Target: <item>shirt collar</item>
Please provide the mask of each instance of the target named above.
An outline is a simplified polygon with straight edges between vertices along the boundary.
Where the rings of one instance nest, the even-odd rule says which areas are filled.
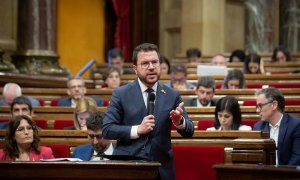
[[[275,126],[272,126],[270,122],[269,125],[270,128],[280,127],[280,124],[282,120],[283,116],[283,114],[282,114],[278,122],[277,122]]]
[[[149,87],[145,86],[140,80],[138,77],[138,82],[142,92],[146,92],[144,91],[147,90]],[[157,82],[151,87],[149,88],[152,88],[156,94],[157,90],[157,87],[158,83]]]

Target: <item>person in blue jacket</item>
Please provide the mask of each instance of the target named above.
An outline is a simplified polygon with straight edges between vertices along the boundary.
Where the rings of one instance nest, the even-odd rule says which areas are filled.
[[[103,155],[112,155],[113,151],[113,146],[110,140],[104,139],[102,136],[102,129],[103,113],[102,113],[98,111],[92,114],[91,115],[87,122],[87,127],[88,137],[90,144],[82,145],[78,146],[75,150],[72,156],[72,158],[78,158],[86,161],[108,160],[100,156]]]

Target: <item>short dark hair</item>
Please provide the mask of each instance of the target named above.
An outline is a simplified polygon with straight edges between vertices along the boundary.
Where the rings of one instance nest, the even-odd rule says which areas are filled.
[[[208,76],[204,76],[200,78],[199,78],[197,86],[197,90],[200,86],[202,86],[206,88],[213,88],[213,91],[215,91],[215,81],[212,77]]]
[[[99,111],[92,113],[86,123],[88,131],[89,130],[96,131],[98,130],[102,130],[103,126],[103,123],[104,113],[103,113]]]
[[[122,50],[118,48],[114,48],[108,51],[108,62],[111,66],[112,62],[112,58],[122,57],[121,58],[123,59],[124,58],[124,54]]]
[[[245,52],[243,50],[237,49],[238,50],[234,50],[230,56],[229,58],[229,62],[232,62],[233,61],[233,57],[237,57],[242,61],[240,62],[244,62],[244,61],[246,57]]]
[[[272,62],[276,62],[277,61],[276,56],[279,51],[283,52],[283,53],[286,57],[286,61],[291,61],[291,56],[288,50],[282,46],[280,46],[276,48],[273,50],[273,53],[271,59]]]
[[[187,48],[186,55],[187,58],[195,57],[199,57],[200,58],[202,54],[200,50],[201,49],[195,48],[189,48],[188,50]]]
[[[160,56],[159,51],[157,45],[149,43],[144,43],[139,45],[134,49],[132,57],[132,61],[134,65],[137,65],[137,56],[139,52],[143,52],[156,51],[157,54],[160,61]]]
[[[259,94],[264,94],[266,98],[269,101],[267,102],[271,102],[275,100],[278,102],[278,110],[283,113],[285,108],[285,99],[283,95],[280,90],[277,89],[272,87],[270,87],[268,88],[262,89],[256,92],[256,96],[261,95]]]
[[[184,65],[178,64],[173,66],[172,66],[170,71],[172,72],[170,73],[180,72],[185,73],[183,74],[187,75],[187,70]]]
[[[19,152],[18,148],[17,143],[15,140],[15,133],[17,129],[20,124],[21,120],[26,120],[33,130],[33,141],[31,145],[31,148],[37,153],[41,152],[40,151],[40,139],[38,135],[38,131],[36,126],[32,119],[29,116],[23,115],[19,116],[14,117],[11,121],[10,121],[7,129],[3,147],[3,150],[6,156],[8,156],[11,158],[19,158]]]
[[[24,96],[18,96],[20,97],[16,97],[13,101],[11,105],[11,113],[13,110],[13,108],[15,104],[26,104],[28,107],[31,113],[32,111],[32,105],[30,100],[28,100],[30,99]]]
[[[220,123],[218,117],[218,113],[225,110],[226,111],[231,113],[233,117],[233,122],[231,128],[233,130],[238,130],[240,126],[242,123],[242,118],[241,113],[240,106],[236,98],[232,96],[225,96],[218,100],[215,110],[215,113],[214,126],[217,130],[220,126]]]

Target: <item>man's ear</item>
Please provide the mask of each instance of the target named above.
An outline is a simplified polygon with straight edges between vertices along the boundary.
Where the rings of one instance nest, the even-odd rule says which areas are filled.
[[[34,114],[34,110],[32,110],[30,114],[31,118],[33,118]]]
[[[83,92],[83,94],[86,94],[87,90],[86,87],[84,87]]]
[[[275,110],[278,108],[278,101],[276,100],[274,100],[272,104],[272,109]]]
[[[135,65],[133,65],[132,68],[136,75],[137,75],[137,66]]]
[[[67,94],[70,96],[71,96],[71,92],[68,88],[67,90]]]

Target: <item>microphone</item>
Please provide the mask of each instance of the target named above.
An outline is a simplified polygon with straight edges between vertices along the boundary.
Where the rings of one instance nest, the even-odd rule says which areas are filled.
[[[150,114],[153,115],[154,111],[154,106],[155,94],[153,93],[149,93],[148,95],[148,99],[147,110],[148,110],[147,114],[150,115]]]

